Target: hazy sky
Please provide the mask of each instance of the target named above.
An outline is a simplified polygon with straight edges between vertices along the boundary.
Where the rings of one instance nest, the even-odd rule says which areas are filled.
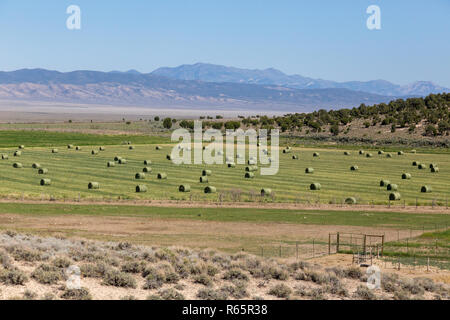
[[[450,0],[307,0],[221,0],[130,0],[126,1],[80,0],[0,0],[0,70],[13,70],[23,68],[44,68],[65,71],[86,69],[106,71],[136,69],[142,72],[149,72],[159,67],[204,62],[247,68],[277,68],[286,73],[340,81],[384,79],[403,84],[418,80],[430,80],[450,88]],[[66,29],[67,7],[73,4],[81,7],[81,30]],[[374,4],[381,8],[381,30],[367,30],[367,7]]]

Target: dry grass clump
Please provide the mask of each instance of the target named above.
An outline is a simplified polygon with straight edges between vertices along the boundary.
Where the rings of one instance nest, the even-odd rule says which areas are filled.
[[[122,271],[127,273],[131,273],[135,274],[142,273],[146,266],[145,262],[129,261],[122,265],[121,270]]]
[[[5,270],[0,270],[0,283],[2,283],[6,285],[24,285],[28,280],[28,278],[25,273],[17,269],[13,269],[11,270],[3,269]]]
[[[172,288],[168,288],[170,289],[165,289],[160,291],[159,293],[160,297],[164,300],[185,300],[185,298],[183,294]]]
[[[196,297],[202,300],[227,300],[228,296],[227,292],[223,290],[217,290],[210,288],[203,288],[198,291]]]
[[[43,260],[42,254],[39,252],[35,250],[31,250],[20,247],[10,247],[5,249],[9,252],[15,261],[24,261],[28,262],[41,261]]]
[[[247,282],[238,280],[239,281],[233,281],[233,285],[227,285],[223,286],[220,290],[225,294],[235,299],[243,299],[249,297],[249,294],[247,290]]]
[[[225,272],[224,276],[223,274],[223,279],[233,281],[233,280],[248,281],[249,279],[247,275],[241,270],[236,268],[234,268]]]
[[[67,300],[92,300],[92,297],[88,289],[84,288],[76,289],[71,289],[65,288],[63,293],[61,294],[61,298]]]
[[[103,277],[103,284],[105,285],[119,287],[131,288],[135,288],[137,287],[136,280],[130,274],[116,270],[108,270]]]
[[[208,275],[204,274],[199,274],[201,275],[197,275],[193,278],[193,282],[199,284],[201,284],[205,286],[209,287],[213,286],[213,281]]]
[[[363,285],[359,285],[357,288],[357,289],[353,295],[353,298],[360,300],[377,300],[377,296],[373,293],[374,292],[367,287],[368,286]]]
[[[280,298],[289,298],[289,297],[292,293],[292,289],[288,286],[284,284],[277,284],[269,290],[268,294]]]
[[[59,268],[58,267],[46,264],[42,264],[36,268],[31,274],[31,277],[38,282],[42,284],[45,284],[50,285],[55,284],[59,281],[64,279],[64,271]]]

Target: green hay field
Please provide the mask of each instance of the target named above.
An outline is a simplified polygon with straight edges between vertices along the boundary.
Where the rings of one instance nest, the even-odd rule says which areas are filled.
[[[402,200],[395,203],[415,205],[417,200],[419,205],[430,205],[435,200],[437,204],[444,205],[450,196],[450,156],[443,154],[406,153],[402,156],[392,153],[393,157],[389,158],[372,151],[374,157],[368,158],[353,150],[349,156],[345,156],[343,150],[294,148],[292,154],[280,154],[280,170],[276,176],[262,176],[257,172],[254,179],[245,179],[245,165],[238,165],[234,168],[229,168],[225,165],[206,166],[213,172],[207,185],[198,182],[205,165],[175,165],[165,157],[171,152],[173,145],[164,145],[162,151],[155,150],[154,137],[148,137],[149,144],[139,144],[134,141],[134,150],[129,150],[129,145],[121,145],[117,139],[124,140],[122,136],[115,137],[117,145],[108,145],[109,140],[105,139],[106,150],[91,156],[91,149],[98,150],[98,146],[83,146],[81,151],[67,148],[68,138],[62,134],[61,143],[53,142],[51,146],[58,146],[59,153],[52,154],[50,147],[26,147],[21,157],[13,157],[16,148],[0,148],[0,154],[8,154],[9,160],[0,160],[0,196],[36,199],[52,197],[56,199],[130,199],[187,200],[210,201],[230,201],[238,199],[242,201],[260,201],[259,193],[262,188],[272,188],[274,197],[267,197],[264,201],[314,203],[342,203],[346,197],[356,197],[358,204],[387,204],[389,193],[385,188],[379,186],[379,181],[384,178],[398,185]],[[147,173],[145,180],[135,180],[135,174],[142,171],[146,159],[152,160],[153,173]],[[106,163],[113,160],[116,155],[127,159],[128,163],[109,168]],[[40,175],[31,165],[36,162],[50,171],[47,175]],[[217,194],[205,195],[202,190],[208,185],[217,187]],[[135,193],[135,186],[143,183],[149,188],[147,193]],[[177,188],[182,184],[190,184],[191,193],[180,193]],[[309,191],[309,185],[316,181],[322,185],[321,191]],[[100,183],[100,190],[88,190],[88,184],[91,180]],[[440,169],[440,173],[431,173],[428,167],[429,163],[436,163]],[[44,177],[52,180],[50,186],[39,186],[39,180]],[[428,166],[423,170],[419,170],[416,166],[412,166],[412,161],[418,161]],[[424,185],[432,186],[433,193],[421,193],[420,188]],[[158,180],[155,175],[159,172],[165,172],[168,176],[168,180]],[[412,180],[402,180],[401,175],[405,172],[412,173]],[[23,164],[23,169],[16,169],[12,166],[15,161]],[[314,168],[314,174],[304,174],[307,167]],[[359,171],[353,171],[349,169],[353,165],[358,165]],[[24,140],[23,144],[32,146],[31,140]],[[293,154],[299,155],[299,160],[292,160]],[[313,152],[320,152],[320,157],[313,157]],[[73,144],[77,146],[77,139]]]

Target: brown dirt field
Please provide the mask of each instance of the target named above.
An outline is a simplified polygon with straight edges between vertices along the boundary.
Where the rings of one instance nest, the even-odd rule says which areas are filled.
[[[341,232],[345,233],[386,234],[386,241],[397,239],[398,231],[391,228],[348,226],[307,225],[279,223],[216,222],[210,221],[201,221],[129,217],[110,217],[62,216],[43,217],[12,214],[0,214],[0,223],[3,229],[13,229],[42,234],[63,234],[70,237],[120,241],[124,240],[136,243],[167,246],[183,244],[183,246],[198,248],[215,248],[223,250],[237,250],[241,248],[257,250],[261,245],[276,245],[288,241],[293,242],[314,239],[320,241],[327,242],[329,233]],[[403,236],[410,236],[410,230],[399,230]],[[420,234],[419,230],[411,235],[416,236]]]

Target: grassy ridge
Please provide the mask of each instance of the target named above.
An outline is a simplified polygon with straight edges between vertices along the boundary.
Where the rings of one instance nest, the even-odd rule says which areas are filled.
[[[25,130],[21,131],[9,130],[4,131],[0,131],[0,148],[9,148],[24,144],[30,147],[45,147],[64,146],[68,144],[81,145],[118,145],[125,141],[131,141],[135,144],[145,144],[170,143],[170,137],[125,134],[119,135],[105,135],[81,133],[63,132],[37,131],[29,131]]]
[[[234,208],[183,208],[155,207],[145,206],[83,205],[44,204],[0,203],[0,213],[46,216],[71,215],[94,216],[115,216],[149,218],[178,219],[205,221],[236,222],[266,223],[270,222],[300,224],[361,226],[403,228],[432,230],[437,225],[442,227],[449,222],[448,217],[442,214],[398,213],[394,212],[336,211],[319,210],[315,211],[274,209]]]

